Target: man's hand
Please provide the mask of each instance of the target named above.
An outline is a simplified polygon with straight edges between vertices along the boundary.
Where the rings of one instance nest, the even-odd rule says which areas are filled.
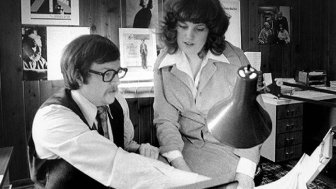
[[[147,157],[154,159],[157,159],[159,155],[159,150],[158,148],[153,146],[148,143],[144,143],[146,144],[141,144],[139,148],[139,154],[144,156]]]
[[[250,177],[250,176],[240,173],[236,173],[235,181],[236,179],[238,182],[238,184],[237,189],[253,189],[255,185],[253,178]]]
[[[190,172],[192,172],[191,170],[185,161],[182,157],[178,157],[180,158],[177,158],[173,160],[170,162],[172,166],[178,169]]]

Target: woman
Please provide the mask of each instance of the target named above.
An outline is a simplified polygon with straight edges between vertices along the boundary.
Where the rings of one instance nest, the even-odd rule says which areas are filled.
[[[211,177],[223,177],[230,181],[237,180],[240,188],[253,188],[254,184],[253,179],[256,167],[260,157],[260,145],[250,149],[236,149],[222,144],[212,136],[205,124],[205,118],[210,108],[219,101],[229,97],[235,84],[236,72],[241,65],[247,65],[248,61],[242,51],[225,40],[224,36],[229,24],[229,19],[218,0],[174,0],[166,2],[166,15],[163,23],[161,37],[167,47],[160,54],[155,64],[154,73],[155,96],[154,107],[154,121],[160,146],[160,152],[174,167],[184,170],[191,171]]]
[[[138,11],[134,18],[133,27],[134,28],[149,28],[152,16],[151,10],[153,6],[152,0],[140,0],[140,4],[139,4],[142,8]]]

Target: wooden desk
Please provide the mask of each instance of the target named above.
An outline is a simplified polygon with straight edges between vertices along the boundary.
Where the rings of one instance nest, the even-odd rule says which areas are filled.
[[[272,123],[272,131],[270,135],[263,145],[261,151],[262,156],[272,161],[277,162],[285,161],[301,157],[303,152],[307,153],[307,146],[311,146],[315,150],[315,145],[313,146],[306,141],[311,141],[311,135],[317,135],[316,128],[321,128],[322,124],[322,117],[311,116],[322,112],[313,111],[316,109],[309,108],[308,104],[301,101],[286,99],[282,98],[278,99],[268,94],[264,94],[262,95],[266,110],[270,115]],[[295,91],[292,96],[316,100],[328,100],[335,99],[336,95],[313,91]],[[317,123],[312,122],[311,117],[318,120]],[[319,137],[317,145],[323,139]],[[325,135],[325,132],[320,132],[322,137]],[[331,88],[324,88],[328,90],[336,90]],[[315,127],[311,127],[313,123]],[[329,128],[325,128],[326,132]]]
[[[9,173],[8,169],[12,153],[13,149],[13,147],[7,147],[3,148],[0,148],[0,177],[3,176],[0,182],[0,188],[2,189],[7,188],[11,188],[10,186],[9,177]]]

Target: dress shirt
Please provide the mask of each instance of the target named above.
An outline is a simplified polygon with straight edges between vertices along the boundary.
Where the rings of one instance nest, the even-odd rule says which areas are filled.
[[[207,63],[210,61],[207,60],[211,59],[222,62],[230,63],[223,53],[222,55],[217,56],[215,55],[209,51],[201,63],[201,67],[197,73],[195,78],[193,78],[193,76],[190,65],[186,56],[184,52],[180,50],[179,50],[174,54],[167,54],[160,65],[159,68],[164,67],[168,65],[172,65],[176,64],[176,68],[184,72],[191,78],[194,83],[191,83],[194,100],[196,100],[196,96],[198,88],[199,81],[202,70]],[[241,157],[238,164],[236,171],[237,172],[245,174],[253,178],[255,173],[256,167],[256,163],[246,158],[242,157]],[[162,154],[170,162],[177,158],[182,157],[182,153],[178,150],[174,150],[169,152]],[[200,110],[202,110],[202,107],[195,106]]]
[[[38,110],[35,116],[32,130],[32,134],[35,144],[36,151],[40,159],[57,159],[62,158],[83,172],[100,182],[106,185],[111,185],[113,175],[112,175],[114,160],[119,153],[124,154],[123,150],[117,147],[113,142],[113,137],[111,128],[109,128],[110,140],[98,134],[98,131],[90,129],[96,121],[97,108],[77,91],[73,90],[71,93],[72,97],[79,107],[89,125],[89,126],[84,123],[77,114],[64,106],[55,104],[44,107]],[[125,149],[138,148],[139,144],[132,140],[134,136],[134,131],[133,126],[129,118],[127,103],[120,94],[116,94],[116,98],[120,103],[123,108],[124,114],[124,133]],[[102,155],[95,155],[97,154],[104,154]]]

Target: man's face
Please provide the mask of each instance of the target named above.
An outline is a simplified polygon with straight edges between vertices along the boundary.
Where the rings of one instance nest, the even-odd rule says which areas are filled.
[[[104,82],[102,76],[97,74],[89,73],[89,75],[87,79],[87,84],[83,84],[81,85],[79,90],[83,96],[84,96],[91,102],[95,105],[97,106],[106,105],[113,103],[115,98],[115,95],[118,90],[119,80],[118,75],[115,75],[115,76],[111,82]],[[118,70],[120,66],[120,64],[119,60],[117,61],[112,61],[101,64],[99,64],[93,63],[90,68],[90,70],[92,70],[103,73],[107,70]]]

